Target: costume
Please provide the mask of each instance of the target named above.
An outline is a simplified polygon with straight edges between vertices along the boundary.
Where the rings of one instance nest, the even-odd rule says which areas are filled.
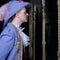
[[[19,37],[19,32],[18,29],[13,24],[10,23],[8,23],[8,25],[5,28],[1,34],[0,36],[0,46],[1,48],[0,48],[0,60],[5,60],[6,58],[9,58],[7,60],[19,60],[19,59],[22,60],[22,53],[23,53],[23,43],[22,40],[18,40],[22,38]],[[25,43],[25,46],[29,45],[29,43],[26,45]],[[28,40],[28,41],[30,41]],[[20,50],[18,51],[18,50]],[[21,32],[20,32],[21,33]],[[24,36],[23,36],[24,37]],[[28,39],[28,38],[27,38]],[[4,50],[3,50],[4,49]],[[3,52],[3,53],[2,52]],[[18,56],[19,55],[19,56]]]

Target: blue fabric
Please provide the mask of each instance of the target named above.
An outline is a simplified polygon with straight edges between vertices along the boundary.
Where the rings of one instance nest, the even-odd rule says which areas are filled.
[[[26,6],[26,7],[30,7],[32,5],[30,3],[26,2],[13,1],[10,1],[8,5],[8,12],[5,18],[4,17],[5,21],[4,19],[4,25],[6,25],[9,19],[10,18],[17,12],[22,9],[22,8]]]
[[[0,60],[5,60],[9,53],[10,52],[11,52],[9,58],[6,60],[13,60],[12,56],[13,58],[14,56],[14,55],[16,52],[17,51],[16,48],[13,48],[15,40],[14,38],[16,37],[17,33],[14,28],[12,24],[10,22],[5,28],[1,34],[0,37]],[[12,49],[13,49],[13,50],[12,51]]]

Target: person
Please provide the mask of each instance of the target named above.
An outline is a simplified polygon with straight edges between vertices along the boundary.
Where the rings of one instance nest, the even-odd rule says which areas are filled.
[[[0,60],[26,60],[25,51],[25,47],[26,47],[30,44],[29,40],[29,36],[28,36],[22,31],[26,28],[22,28],[21,25],[26,22],[28,21],[28,13],[26,12],[26,8],[30,8],[31,6],[32,5],[28,2],[18,1],[11,1],[6,5],[7,4],[3,5],[8,8],[6,9],[5,14],[4,12],[0,18],[2,19],[1,22],[4,18],[4,28],[1,34],[0,35]],[[3,19],[1,18],[3,15]]]

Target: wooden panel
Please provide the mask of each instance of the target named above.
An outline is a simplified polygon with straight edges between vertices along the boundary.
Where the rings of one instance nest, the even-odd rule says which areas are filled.
[[[58,0],[58,60],[60,60],[60,0]]]
[[[42,26],[42,49],[43,51],[42,56],[42,60],[46,60],[45,48],[46,43],[45,40],[45,8],[44,10],[45,6],[45,0],[42,0],[42,8],[43,6],[42,13],[42,17],[43,15],[42,19],[43,17]]]
[[[30,47],[29,50],[31,60],[35,60],[35,19],[36,7],[35,0],[33,0],[31,1],[32,5],[32,6],[29,18],[29,30],[30,42],[31,43],[29,47]]]

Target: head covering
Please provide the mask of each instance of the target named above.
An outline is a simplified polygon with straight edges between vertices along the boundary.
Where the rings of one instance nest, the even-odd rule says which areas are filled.
[[[3,21],[5,16],[7,12],[7,9],[8,3],[5,4],[0,7],[0,21]]]
[[[15,14],[17,13],[15,12],[17,12],[23,8],[24,7],[28,7],[26,8],[31,7],[31,4],[27,2],[25,2],[19,1],[21,2],[17,1],[10,1],[7,8],[8,8],[8,11],[4,19],[6,19],[4,21],[4,25],[6,25],[11,17]]]

